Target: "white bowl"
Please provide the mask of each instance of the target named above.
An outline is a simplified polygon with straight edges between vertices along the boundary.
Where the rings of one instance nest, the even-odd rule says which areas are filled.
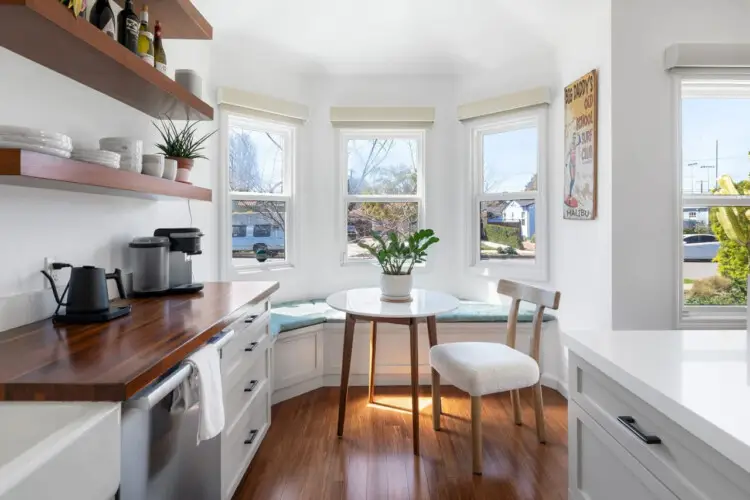
[[[171,159],[166,159],[165,157],[164,166],[163,178],[170,180],[175,180],[177,172],[177,160]]]
[[[164,163],[144,163],[142,169],[142,173],[146,175],[162,178],[164,171]]]
[[[126,138],[122,137],[116,137],[114,138],[102,138],[99,142],[101,149],[136,157],[140,160],[143,150],[143,141],[139,139]]]

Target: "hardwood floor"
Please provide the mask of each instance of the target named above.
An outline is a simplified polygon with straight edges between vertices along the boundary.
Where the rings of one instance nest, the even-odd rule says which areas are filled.
[[[442,431],[432,431],[429,387],[422,387],[420,397],[421,458],[412,455],[411,414],[394,409],[368,406],[368,387],[351,387],[343,440],[337,438],[338,387],[322,388],[273,406],[272,425],[234,499],[330,500],[421,499],[563,500],[567,498],[567,401],[556,392],[544,388],[545,409],[548,435],[546,445],[538,444],[530,389],[521,391],[524,426],[514,426],[510,398],[508,393],[483,397],[484,475],[472,475],[470,408],[469,396],[445,385],[442,389],[443,402]],[[410,408],[409,387],[383,387],[376,390],[376,401],[404,408]]]

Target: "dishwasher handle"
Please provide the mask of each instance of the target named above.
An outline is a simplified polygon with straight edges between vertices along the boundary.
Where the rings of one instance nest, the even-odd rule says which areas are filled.
[[[133,406],[141,409],[150,410],[177,388],[186,380],[190,377],[193,369],[189,363],[182,363],[177,370],[159,383],[147,389],[138,397],[129,402],[129,406]],[[222,330],[222,332],[209,340],[219,350],[225,346],[232,338],[235,334],[234,330]]]

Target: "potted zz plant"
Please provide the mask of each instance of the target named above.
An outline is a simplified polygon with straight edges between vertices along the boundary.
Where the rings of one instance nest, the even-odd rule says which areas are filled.
[[[376,258],[382,269],[381,282],[382,299],[393,301],[410,301],[413,282],[411,273],[415,264],[424,263],[427,256],[426,250],[431,246],[439,241],[432,229],[423,229],[409,235],[401,236],[394,232],[389,232],[385,239],[374,231],[371,235],[376,244],[370,245],[363,242],[358,242],[359,246],[367,251]]]
[[[216,131],[200,136],[195,135],[198,122],[187,121],[182,129],[178,129],[174,122],[168,117],[161,120],[161,126],[154,123],[162,138],[163,144],[155,145],[167,159],[177,160],[177,172],[176,181],[191,184],[190,179],[191,170],[195,159],[201,158],[208,159],[201,152],[205,148],[204,144]]]

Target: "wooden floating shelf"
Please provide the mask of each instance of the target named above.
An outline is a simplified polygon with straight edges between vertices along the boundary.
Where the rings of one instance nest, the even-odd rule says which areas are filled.
[[[126,104],[153,117],[168,115],[174,119],[213,120],[214,112],[212,107],[135,55],[85,20],[75,18],[70,11],[56,0],[0,0],[0,45],[20,55]],[[156,2],[165,12],[174,10],[181,6],[188,17],[188,5],[197,13],[188,0],[161,0]]]
[[[211,40],[213,36],[213,28],[193,4],[191,0],[134,0],[134,11],[139,13],[143,4],[149,5],[149,19],[152,24],[159,20],[163,27],[163,37],[169,39],[184,39]],[[124,6],[126,0],[116,0],[120,6]]]
[[[4,184],[72,191],[152,199],[170,199],[177,198],[202,201],[212,201],[212,190],[133,172],[114,169],[94,164],[18,149],[0,149],[0,184]]]

